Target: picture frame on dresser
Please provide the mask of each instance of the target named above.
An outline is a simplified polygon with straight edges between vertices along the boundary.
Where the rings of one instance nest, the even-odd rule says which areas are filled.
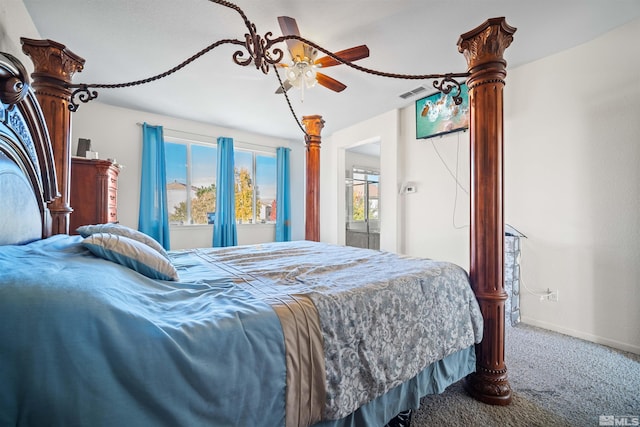
[[[92,151],[91,148],[91,139],[79,138],[78,141],[77,151],[76,155],[79,157],[87,157],[86,153]]]

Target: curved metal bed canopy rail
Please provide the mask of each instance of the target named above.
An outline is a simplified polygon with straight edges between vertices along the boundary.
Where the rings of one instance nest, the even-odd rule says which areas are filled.
[[[97,98],[98,92],[91,89],[110,89],[130,87],[146,84],[166,77],[178,71],[221,45],[232,44],[242,46],[247,51],[237,50],[232,56],[234,63],[243,66],[248,66],[252,64],[266,75],[283,59],[284,51],[277,45],[288,40],[298,40],[314,48],[341,63],[358,71],[386,78],[417,80],[433,80],[434,88],[446,94],[453,92],[453,100],[458,105],[462,103],[461,90],[461,84],[455,79],[469,76],[469,72],[425,74],[420,75],[391,73],[360,66],[342,58],[331,51],[306,38],[296,35],[280,36],[272,39],[273,32],[268,32],[263,36],[258,34],[254,23],[250,22],[240,7],[230,2],[222,0],[209,0],[212,2],[232,9],[238,12],[242,18],[249,32],[245,34],[244,41],[236,39],[221,39],[204,48],[169,70],[147,78],[121,83],[66,83],[67,88],[74,89],[71,96],[71,101],[68,107],[71,111],[76,111],[79,107],[79,102],[85,103]],[[290,103],[287,93],[282,90],[291,111],[299,127],[308,139],[308,134],[298,119]],[[279,74],[275,71],[281,87],[282,83]]]

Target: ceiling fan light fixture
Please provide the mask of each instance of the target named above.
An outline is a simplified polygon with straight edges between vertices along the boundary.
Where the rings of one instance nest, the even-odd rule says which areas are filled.
[[[322,72],[317,72],[317,68],[322,67],[322,69],[358,60],[369,57],[369,48],[365,45],[360,45],[333,53],[324,52],[328,55],[317,59],[318,51],[323,49],[305,43],[302,38],[295,19],[287,16],[279,16],[278,20],[291,60],[288,64],[277,64],[281,67],[288,69],[284,74],[286,81],[282,81],[279,75],[280,87],[276,89],[276,94],[284,93],[292,87],[299,88],[303,93],[305,88],[310,88],[317,85],[322,86],[335,92],[342,92],[347,86]]]
[[[290,67],[287,72],[286,75],[287,80],[293,85],[298,81],[299,81],[299,73],[296,67]]]
[[[317,83],[315,66],[309,62],[305,61],[298,61],[292,63],[287,72],[286,77],[290,84],[295,87],[298,88],[303,85],[308,88],[313,87]]]
[[[304,81],[307,88],[315,86],[317,82],[315,66],[311,65],[306,68],[303,75]]]

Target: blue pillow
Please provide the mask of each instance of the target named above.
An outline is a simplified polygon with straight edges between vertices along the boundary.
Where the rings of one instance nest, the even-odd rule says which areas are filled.
[[[178,272],[167,258],[145,244],[136,240],[121,235],[106,233],[95,233],[84,239],[81,243],[95,255],[102,258],[122,265],[153,279],[179,281]]]
[[[168,258],[168,255],[165,249],[154,239],[146,234],[139,231],[123,225],[115,223],[108,223],[104,224],[88,225],[79,227],[75,230],[84,238],[96,233],[107,233],[125,236],[143,243],[149,246],[164,256]]]

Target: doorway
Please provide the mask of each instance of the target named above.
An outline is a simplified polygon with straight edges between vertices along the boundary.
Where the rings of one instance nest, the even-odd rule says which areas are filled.
[[[352,168],[351,178],[346,180],[346,195],[347,199],[345,205],[347,206],[346,225],[346,245],[351,246],[378,250],[380,247],[380,213],[379,204],[380,200],[379,195],[379,171],[367,170],[359,168]]]

